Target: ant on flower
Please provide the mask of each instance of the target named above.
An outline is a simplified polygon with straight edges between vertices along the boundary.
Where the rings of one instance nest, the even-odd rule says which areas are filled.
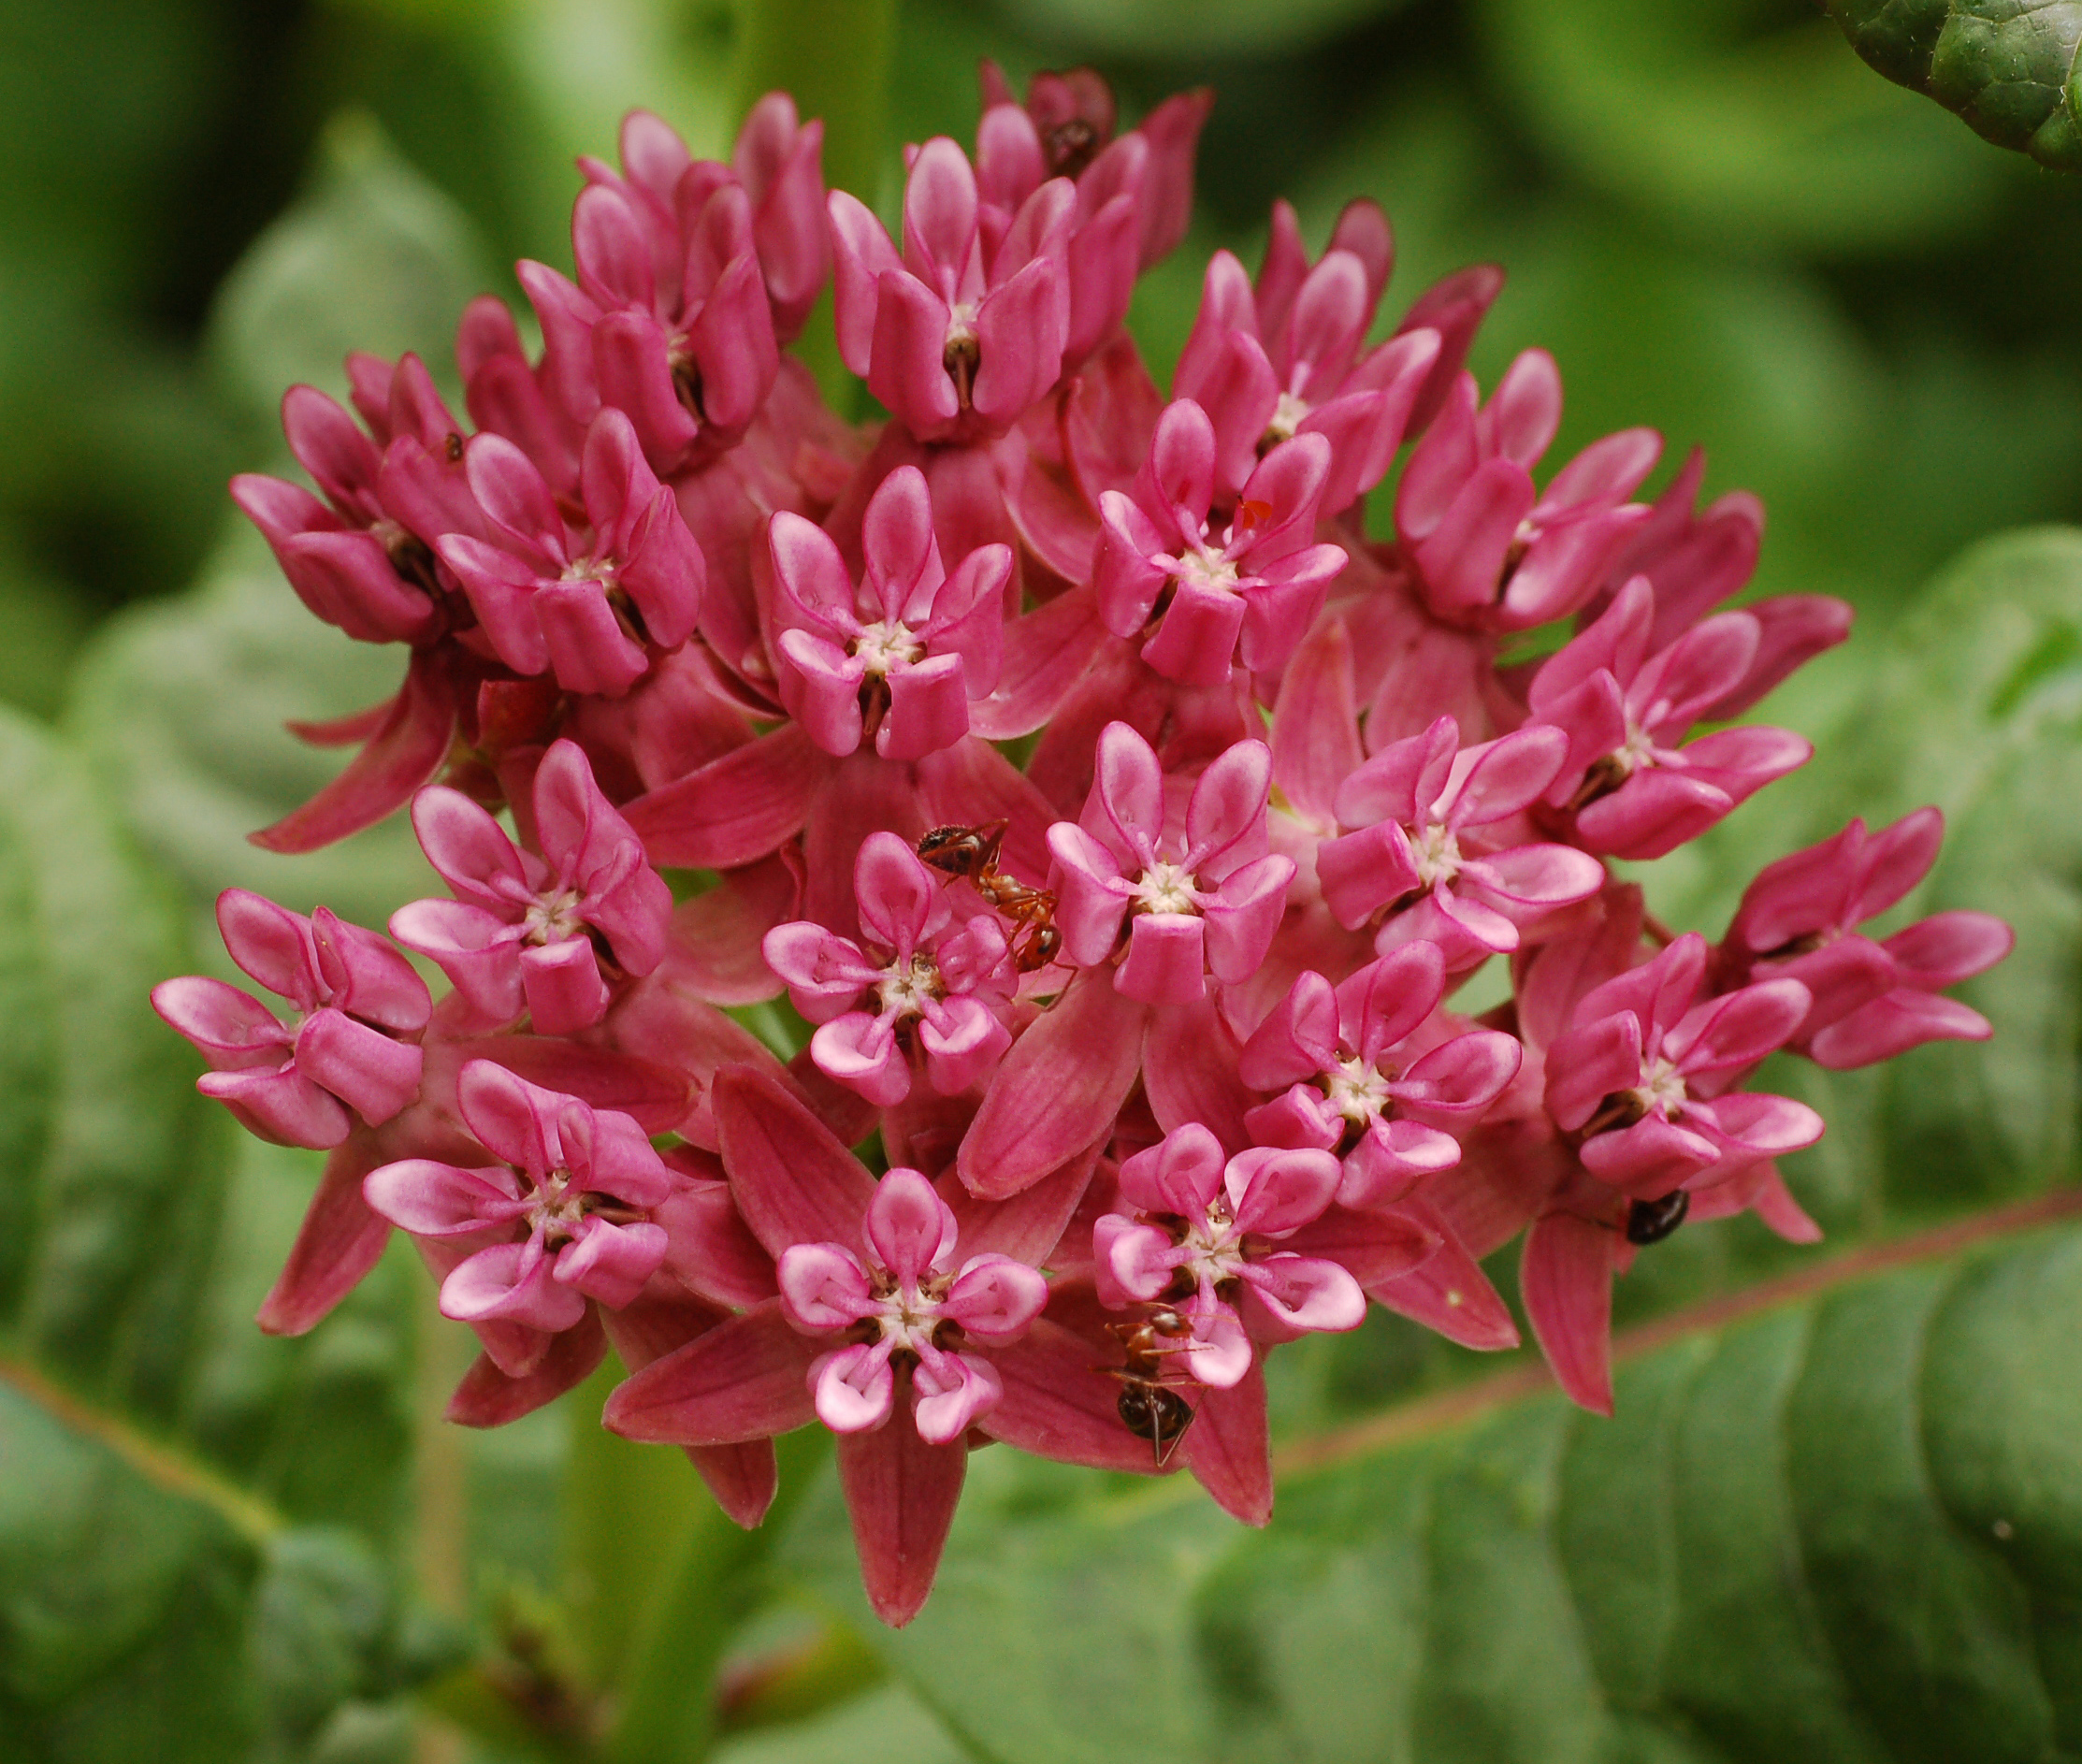
[[[1126,1361],[1122,1366],[1094,1368],[1122,1383],[1115,1406],[1121,1422],[1132,1433],[1151,1442],[1155,1467],[1163,1470],[1194,1417],[1194,1410],[1177,1392],[1193,1386],[1195,1380],[1165,1380],[1162,1362],[1165,1357],[1186,1352],[1193,1326],[1191,1319],[1170,1307],[1159,1307],[1138,1321],[1106,1323],[1106,1331],[1121,1343]]]
[[[917,855],[933,869],[971,883],[985,901],[1017,926],[1011,947],[1017,968],[1022,974],[1036,972],[1053,961],[1061,947],[1061,933],[1052,921],[1057,898],[1051,890],[1033,889],[999,870],[998,860],[1007,824],[1003,818],[978,826],[944,826],[928,831],[917,843]]]

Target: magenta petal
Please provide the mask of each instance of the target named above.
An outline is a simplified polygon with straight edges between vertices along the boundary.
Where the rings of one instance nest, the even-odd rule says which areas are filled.
[[[1269,1456],[1265,1391],[1262,1367],[1253,1364],[1241,1381],[1229,1388],[1207,1388],[1179,1450],[1187,1466],[1219,1506],[1245,1524],[1262,1527],[1271,1521],[1274,1495]]]
[[[1564,1391],[1583,1408],[1609,1417],[1612,1410],[1610,1349],[1611,1286],[1621,1238],[1616,1229],[1562,1212],[1536,1219],[1525,1237],[1520,1285],[1535,1334]]]
[[[363,1194],[369,1207],[385,1219],[417,1236],[454,1236],[506,1223],[520,1216],[519,1186],[512,1172],[502,1165],[469,1170],[430,1160],[412,1159],[383,1165],[364,1178]]]
[[[1251,1141],[1244,1116],[1251,1099],[1238,1072],[1239,1048],[1220,1013],[1209,1000],[1194,1005],[1163,1008],[1153,1013],[1144,1036],[1143,1058],[1145,1086],[1153,1113],[1167,1132],[1188,1121],[1204,1121],[1229,1150],[1238,1149]]]
[[[1711,1138],[1669,1121],[1659,1114],[1653,1114],[1628,1128],[1595,1135],[1583,1143],[1579,1154],[1585,1168],[1604,1182],[1642,1198],[1658,1198],[1714,1164],[1721,1149]]]
[[[535,1034],[558,1037],[592,1026],[604,1015],[611,996],[590,940],[581,937],[523,949],[519,956],[519,970]]]
[[[1131,919],[1128,956],[1115,972],[1113,984],[1123,997],[1149,1005],[1182,1005],[1193,1004],[1205,996],[1205,933],[1209,922],[1193,914],[1151,913]]]
[[[942,1176],[938,1186],[956,1216],[958,1247],[972,1255],[994,1252],[1039,1268],[1049,1261],[1091,1184],[1100,1148],[1096,1144],[1070,1159],[1035,1184],[1003,1201],[978,1200],[958,1182]]]
[[[1815,1034],[1807,1049],[1817,1063],[1830,1070],[1849,1070],[1890,1058],[1932,1039],[1986,1040],[1993,1032],[1987,1019],[1961,1002],[1901,987]]]
[[[371,1126],[383,1124],[417,1098],[424,1057],[418,1046],[392,1039],[332,1008],[315,1011],[301,1024],[296,1040],[296,1063],[299,1072],[354,1108]]]
[[[872,1177],[821,1122],[774,1077],[750,1066],[725,1066],[716,1076],[712,1101],[725,1164],[739,1207],[753,1233],[776,1258],[796,1243],[835,1243],[852,1249],[860,1243],[860,1222],[876,1188]]]
[[[892,1627],[902,1627],[918,1614],[930,1592],[964,1479],[967,1452],[964,1444],[930,1445],[923,1440],[906,1415],[873,1432],[841,1435],[837,1447],[839,1477],[851,1520],[867,1596],[878,1617]]]
[[[763,860],[802,829],[823,768],[803,730],[792,724],[786,724],[687,776],[629,803],[624,815],[656,865],[695,868],[731,868]]]
[[[983,299],[976,321],[980,360],[972,395],[976,414],[1000,428],[1007,427],[1058,378],[1068,328],[1068,296],[1059,264],[1050,256],[1040,256]]]
[[[958,1156],[961,1179],[974,1195],[1000,1200],[1019,1193],[1102,1138],[1133,1088],[1139,1067],[1144,1008],[1121,996],[1101,971],[1077,976],[1055,1005],[1026,1029],[1001,1063]]]
[[[660,1225],[643,1220],[618,1226],[596,1220],[585,1235],[560,1251],[556,1258],[553,1278],[603,1305],[616,1309],[632,1302],[663,1261],[668,1248],[667,1234]]]
[[[517,1378],[507,1375],[489,1352],[481,1353],[454,1392],[442,1418],[455,1424],[482,1428],[503,1426],[541,1408],[583,1382],[605,1357],[608,1342],[596,1313],[589,1312],[581,1323],[556,1336],[530,1371]]]
[[[613,1431],[634,1439],[694,1446],[733,1445],[783,1434],[809,1423],[816,1414],[804,1377],[820,1346],[788,1327],[777,1297],[721,1324],[640,1370],[612,1393],[603,1412],[603,1424]]]
[[[455,721],[455,690],[437,650],[415,651],[402,687],[383,725],[349,765],[307,803],[266,829],[249,835],[250,842],[267,850],[292,855],[314,850],[371,825],[405,803],[448,758]]]
[[[1278,853],[1263,857],[1236,871],[1224,881],[1216,899],[1206,906],[1205,947],[1207,966],[1217,979],[1231,985],[1248,980],[1265,961],[1284,910],[1287,891],[1296,870],[1292,859]]]
[[[770,1440],[761,1439],[723,1446],[697,1446],[686,1448],[687,1456],[719,1507],[740,1528],[750,1529],[761,1524],[777,1491],[777,1462]]]
[[[362,1192],[365,1178],[378,1161],[371,1135],[358,1132],[331,1152],[283,1268],[261,1306],[256,1320],[264,1333],[295,1337],[310,1331],[376,1265],[389,1237],[391,1223],[369,1206]]]
[[[530,1254],[528,1243],[493,1245],[466,1258],[448,1274],[441,1292],[441,1314],[458,1321],[512,1323],[552,1335],[575,1325],[586,1312],[584,1295],[552,1280],[550,1257]]]

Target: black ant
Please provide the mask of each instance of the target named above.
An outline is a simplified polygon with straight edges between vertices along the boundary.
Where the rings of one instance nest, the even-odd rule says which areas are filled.
[[[1162,1362],[1165,1357],[1188,1351],[1193,1323],[1180,1312],[1164,1306],[1138,1321],[1106,1324],[1106,1330],[1121,1343],[1126,1361],[1122,1366],[1094,1368],[1121,1381],[1116,1411],[1128,1430],[1151,1443],[1155,1468],[1163,1470],[1194,1417],[1194,1410],[1177,1392],[1194,1386],[1195,1380],[1165,1380]]]
[[[1017,970],[1024,975],[1049,965],[1061,947],[1061,933],[1052,921],[1057,898],[1051,890],[1032,889],[998,869],[998,860],[1007,822],[1001,818],[978,827],[945,826],[930,831],[918,841],[916,851],[924,863],[948,875],[969,881],[987,903],[1015,923],[1011,947]]]
[[[1624,1232],[1628,1242],[1640,1246],[1655,1244],[1670,1236],[1685,1220],[1689,1209],[1690,1194],[1686,1190],[1678,1189],[1654,1201],[1635,1199],[1629,1203]]]

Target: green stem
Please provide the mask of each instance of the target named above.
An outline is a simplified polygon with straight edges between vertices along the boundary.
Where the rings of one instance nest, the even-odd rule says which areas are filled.
[[[708,1756],[716,1740],[715,1683],[717,1666],[741,1624],[764,1592],[766,1565],[829,1446],[829,1434],[814,1425],[776,1441],[781,1471],[778,1494],[761,1526],[742,1531],[709,1501],[700,1507],[639,1653],[625,1679],[621,1715],[604,1751],[614,1764],[693,1764]]]
[[[789,91],[804,119],[821,118],[824,123],[823,166],[828,187],[849,190],[874,208],[888,172],[889,101],[896,36],[896,0],[739,0],[736,93],[740,116],[768,90]],[[837,409],[850,411],[856,389],[837,354],[827,292],[795,347]]]

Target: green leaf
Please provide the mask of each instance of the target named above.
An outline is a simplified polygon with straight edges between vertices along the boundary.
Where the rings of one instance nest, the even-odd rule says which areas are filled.
[[[179,1253],[210,1229],[216,1195],[197,1168],[194,1141],[200,1106],[190,1091],[193,1059],[149,1008],[149,988],[180,965],[179,910],[141,866],[79,758],[25,718],[0,712],[0,1187],[11,1222],[0,1244],[0,1325],[77,1376],[133,1391],[164,1414],[178,1398],[177,1356],[193,1318],[198,1273]]]
[[[454,328],[464,304],[488,283],[476,239],[463,214],[393,153],[372,119],[350,111],[333,120],[323,139],[317,174],[311,193],[266,232],[226,279],[217,296],[210,347],[228,394],[257,423],[272,430],[283,389],[300,381],[336,391],[344,385],[343,362],[350,350],[392,357],[416,349],[440,377],[449,373]]]
[[[2026,153],[2042,165],[2063,170],[2082,169],[2082,127],[2078,127],[2075,87],[2077,51],[2082,44],[2082,7],[2067,4],[2018,5],[2013,0],[1824,0],[1829,12],[1863,60],[1888,79],[1928,95],[1956,113],[1988,141]]]
[[[1486,0],[1479,10],[1491,63],[1546,151],[1610,191],[1647,209],[1677,230],[1717,239],[1774,240],[1833,253],[1914,244],[1971,227],[2001,197],[2004,168],[1909,99],[1860,77],[1820,19],[1783,24],[1789,12],[1750,0],[1699,0],[1675,7],[1652,0]]]
[[[262,1339],[250,1320],[295,1231],[319,1160],[253,1143],[194,1094],[195,1056],[150,1009],[150,987],[185,966],[180,900],[146,870],[76,750],[12,713],[0,713],[0,1193],[10,1222],[0,1262],[0,1728],[36,1759],[230,1758],[314,1734],[344,1699],[383,1699],[440,1664],[440,1649],[406,1637],[390,1574],[370,1551],[398,1531],[410,1443],[397,1397],[411,1363],[398,1325],[399,1299],[414,1296],[395,1260],[315,1333],[297,1343]],[[362,1538],[292,1545],[294,1518],[359,1525]]]
[[[1253,5],[1253,0],[999,0],[1000,8],[1009,20],[1061,53],[1178,57],[1185,50],[1201,54],[1276,52],[1306,48],[1366,20],[1394,10],[1401,0],[1289,0],[1282,6]]]
[[[204,907],[224,886],[247,887],[303,911],[322,902],[354,921],[380,928],[398,905],[440,889],[401,816],[317,853],[291,859],[253,846],[246,836],[309,799],[344,762],[342,752],[306,746],[283,727],[291,719],[325,720],[378,702],[398,690],[406,659],[402,648],[356,643],[313,618],[291,591],[261,542],[241,521],[201,586],[178,601],[130,610],[102,629],[80,660],[65,720],[147,849]]]
[[[2041,1655],[2072,1645],[2082,1543],[2073,1448],[2082,1416],[2070,1344],[2082,1323],[2082,1234],[2073,1195],[1813,1269],[1796,1292],[1771,1291],[1673,1321],[1625,1352],[1615,1422],[1588,1416],[1517,1377],[1296,1451],[1283,1468],[1280,1513],[1265,1533],[1240,1530],[1179,1482],[1031,1515],[982,1453],[933,1602],[907,1630],[870,1632],[904,1683],[981,1757],[1007,1764],[1177,1757],[1218,1760],[1547,1764],[1558,1758],[1726,1764],[1753,1759],[2041,1760],[2071,1742],[2070,1709]],[[862,1613],[836,1553],[802,1569],[827,1598]]]

